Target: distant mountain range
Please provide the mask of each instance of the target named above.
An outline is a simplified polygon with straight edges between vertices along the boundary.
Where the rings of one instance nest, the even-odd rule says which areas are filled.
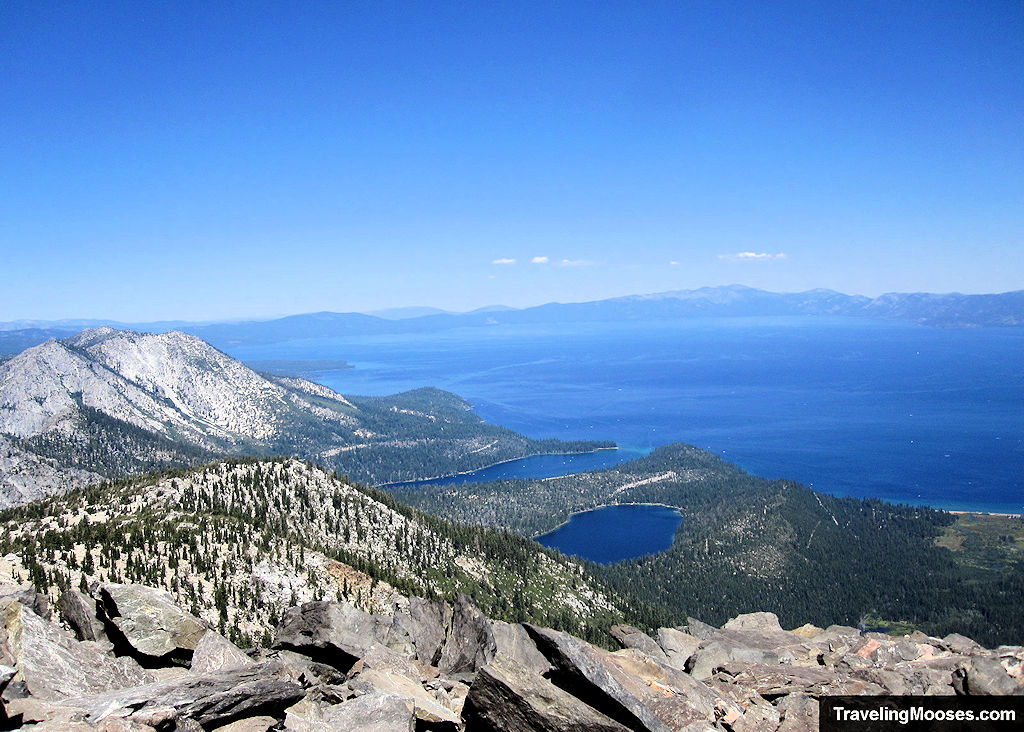
[[[472,470],[500,461],[545,452],[586,449],[589,445],[531,440],[508,429],[484,423],[461,397],[435,389],[420,389],[388,397],[346,397],[304,379],[257,372],[192,335],[174,331],[155,335],[101,327],[32,347],[0,364],[0,506],[18,503],[74,486],[161,468],[201,463],[231,455],[286,455],[310,459],[363,481],[386,483]]]
[[[836,316],[903,320],[936,327],[1001,327],[1024,326],[1024,290],[995,294],[966,295],[962,294],[892,293],[870,298],[821,289],[797,293],[774,293],[738,285],[623,297],[580,303],[553,303],[522,309],[492,306],[465,313],[450,313],[428,308],[401,308],[369,314],[324,312],[294,315],[270,320],[223,323],[193,323],[167,322],[134,324],[106,323],[114,326],[154,332],[177,330],[193,334],[220,348],[310,338],[433,332],[466,327],[483,327],[507,324],[545,324],[723,317],[794,316]],[[60,338],[101,321],[22,321],[0,324],[0,353],[14,353],[54,337]]]

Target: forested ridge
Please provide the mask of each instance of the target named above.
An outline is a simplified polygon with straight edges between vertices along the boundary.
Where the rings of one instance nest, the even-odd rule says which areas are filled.
[[[397,499],[453,519],[509,529],[530,537],[564,522],[572,512],[615,503],[660,503],[678,508],[684,519],[668,552],[590,569],[611,585],[674,618],[690,615],[715,624],[742,612],[763,610],[777,613],[784,624],[857,624],[866,618],[901,621],[931,633],[961,632],[988,643],[1015,642],[1024,636],[1024,619],[1019,600],[1024,594],[1024,566],[1019,553],[998,552],[987,564],[966,559],[938,543],[957,519],[945,511],[817,493],[795,482],[757,478],[707,452],[688,445],[672,444],[632,462],[599,471],[553,479],[396,490]]]
[[[287,607],[314,599],[345,599],[371,611],[388,611],[406,595],[453,599],[460,592],[471,596],[489,616],[514,622],[527,621],[560,628],[604,643],[611,642],[606,630],[614,623],[653,617],[652,613],[598,580],[580,563],[507,531],[455,524],[396,503],[391,496],[301,461],[245,459],[95,485],[0,512],[0,556],[13,555],[12,580],[31,582],[55,599],[63,588],[87,587],[91,582],[134,582],[160,587],[244,646],[262,642]]]

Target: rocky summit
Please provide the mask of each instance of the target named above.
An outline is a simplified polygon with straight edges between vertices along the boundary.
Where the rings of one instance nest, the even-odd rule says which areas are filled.
[[[551,628],[489,620],[466,594],[451,602],[410,597],[389,612],[369,613],[345,602],[313,601],[286,610],[268,646],[242,651],[202,620],[177,606],[167,592],[141,585],[95,584],[86,592],[66,589],[55,607],[29,586],[0,585],[0,697],[3,728],[48,731],[104,730],[119,731],[186,730],[340,732],[412,732],[419,730],[542,732],[615,732],[796,731],[817,729],[818,699],[828,695],[920,694],[941,695],[1003,695],[1024,693],[1024,648],[1010,645],[988,650],[961,635],[934,638],[918,633],[897,638],[845,627],[783,629],[773,613],[742,614],[717,628],[691,618],[683,627],[659,629],[651,635],[625,624],[611,628],[620,649],[612,651]]]

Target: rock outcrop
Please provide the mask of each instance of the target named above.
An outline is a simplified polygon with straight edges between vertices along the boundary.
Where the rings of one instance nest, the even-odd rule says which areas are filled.
[[[114,636],[115,642],[127,646],[132,654],[151,663],[158,663],[162,660],[173,661],[190,659],[197,645],[210,628],[202,621],[178,607],[169,593],[144,586],[111,583],[99,586],[98,595],[101,610],[105,615],[109,635]]]
[[[412,598],[389,614],[372,614],[342,602],[310,602],[287,611],[271,647],[244,651],[171,604],[165,594],[142,586],[97,585],[92,596],[69,589],[58,603],[59,619],[27,587],[0,594],[0,723],[6,728],[45,730],[189,730],[331,732],[502,731],[511,732],[806,732],[817,729],[818,700],[827,695],[898,694],[955,695],[1024,694],[1024,648],[1009,645],[991,651],[959,635],[935,638],[918,633],[896,638],[839,626],[785,631],[771,613],[744,614],[717,628],[695,620],[650,634],[629,625],[611,629],[622,648],[614,652],[553,629],[491,621],[464,595],[450,603]]]

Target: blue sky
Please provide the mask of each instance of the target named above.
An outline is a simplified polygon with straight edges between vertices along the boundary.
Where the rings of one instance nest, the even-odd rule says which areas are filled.
[[[0,319],[83,317],[142,320],[259,317],[318,310],[353,311],[421,304],[459,310],[497,303],[518,306],[735,283],[784,292],[823,287],[872,296],[885,291],[992,292],[1024,288],[1024,5],[1016,0],[959,2],[650,2],[34,3],[0,3]]]

